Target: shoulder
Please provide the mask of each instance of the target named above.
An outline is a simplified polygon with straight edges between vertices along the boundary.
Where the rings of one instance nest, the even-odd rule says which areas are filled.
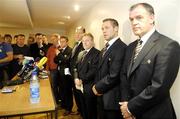
[[[11,45],[14,51],[15,48],[16,50],[18,46],[17,45],[17,44],[13,44]]]
[[[68,46],[67,46],[65,50],[65,52],[69,53],[68,54],[72,52],[72,48]]]
[[[120,38],[118,39],[112,44],[112,48],[115,49],[120,49],[118,50],[122,49],[125,49],[127,46]]]
[[[30,47],[34,47],[38,46],[37,43],[34,43],[30,45]]]
[[[6,51],[9,51],[7,52],[13,51],[13,49],[11,45],[12,44],[4,43],[3,44],[3,45]]]
[[[96,54],[100,54],[100,51],[98,49],[94,48],[94,50]]]
[[[71,50],[73,49],[69,46],[67,46],[68,51],[69,50]]]
[[[165,48],[169,46],[172,46],[179,47],[179,43],[176,41],[164,35],[159,33],[159,38],[158,36],[157,42],[160,46],[161,48]]]

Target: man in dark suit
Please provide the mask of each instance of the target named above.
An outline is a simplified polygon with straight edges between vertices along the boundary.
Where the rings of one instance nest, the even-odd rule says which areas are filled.
[[[83,119],[96,119],[97,117],[96,104],[96,97],[93,93],[91,89],[92,89],[92,86],[95,79],[95,75],[97,71],[98,59],[100,51],[95,48],[94,47],[94,38],[92,34],[90,33],[86,33],[82,38],[82,40],[83,46],[85,50],[81,51],[78,56],[78,67],[77,65],[78,76],[75,80],[75,84],[80,88],[78,89],[82,91],[81,99],[81,107],[83,111],[82,113]]]
[[[83,35],[84,35],[85,31],[85,28],[81,26],[80,26],[76,28],[75,33],[75,37],[76,43],[72,51],[70,62],[70,68],[71,74],[73,78],[73,82],[74,82],[74,80],[77,76],[77,62],[78,54],[83,50],[84,50],[81,40]],[[77,107],[77,113],[75,114],[79,114],[79,112],[81,113],[80,99],[79,98],[78,93],[81,91],[77,90],[76,89],[74,83],[73,84],[73,91],[75,99],[75,100]]]
[[[176,78],[178,72],[180,60],[180,48],[178,43],[163,35],[157,32],[154,27],[154,11],[152,6],[146,3],[139,3],[132,6],[130,10],[129,18],[131,22],[133,33],[141,39],[134,42],[129,45],[126,51],[126,56],[122,72],[121,78],[122,90],[121,88],[122,95],[121,109],[122,114],[125,119],[135,119],[133,118],[140,119],[176,119],[176,117],[170,96],[170,89],[174,82]],[[139,45],[139,41],[142,43]],[[140,45],[141,47],[139,51]]]
[[[103,19],[102,29],[105,40],[107,41],[106,46],[101,52],[101,53],[98,66],[97,77],[96,81],[92,89],[94,93],[94,94],[98,96],[98,103],[97,101],[98,107],[98,119],[119,119],[122,117],[121,116],[119,112],[118,100],[120,99],[120,92],[119,94],[120,86],[120,81],[119,76],[121,69],[123,59],[125,51],[126,45],[121,40],[118,36],[118,30],[119,26],[117,21],[114,19],[109,18],[104,20]]]
[[[56,49],[56,55],[58,55],[54,58],[54,62],[58,64],[58,68],[60,80],[58,81],[59,87],[59,89],[61,93],[60,95],[62,96],[61,103],[62,107],[66,110],[64,114],[63,115],[65,116],[71,113],[73,104],[73,100],[72,87],[72,76],[70,74],[70,59],[72,50],[73,49],[68,46],[68,38],[64,36],[61,36],[60,41],[60,50]]]
[[[44,49],[42,38],[42,34],[41,33],[37,33],[36,32],[35,37],[36,42],[30,45],[30,49],[31,55],[34,59],[39,58],[37,57],[41,58],[45,56],[46,56],[45,47]]]

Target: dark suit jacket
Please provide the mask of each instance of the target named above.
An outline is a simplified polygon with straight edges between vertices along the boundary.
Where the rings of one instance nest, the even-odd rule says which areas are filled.
[[[80,61],[78,64],[78,78],[82,80],[83,82],[84,90],[84,94],[87,96],[93,96],[92,87],[93,83],[95,79],[95,75],[97,71],[98,64],[100,51],[96,49],[94,48],[95,47],[91,48],[89,52],[86,55],[83,61]]]
[[[61,68],[59,68],[60,74],[64,74],[64,69],[66,68],[70,68],[70,60],[72,49],[72,47],[71,49],[68,45],[64,50],[64,51],[59,53],[58,56],[55,57],[54,60],[55,63],[59,65],[57,66]]]
[[[82,42],[76,47],[78,48],[76,48],[74,53],[72,53],[70,61],[70,66],[71,70],[70,68],[72,76],[74,77],[74,74],[78,72],[73,70],[77,69],[77,62],[78,54],[82,51],[84,50],[82,43]],[[76,79],[76,76],[75,77]]]
[[[37,57],[41,58],[44,56],[46,56],[45,52],[45,48],[44,47],[40,48],[38,48],[38,44],[36,43],[32,44],[31,43],[30,48],[31,55],[35,60]],[[42,56],[40,53],[40,49],[43,53],[44,51],[44,55]]]
[[[103,94],[102,98],[103,98],[104,109],[111,110],[119,110],[119,105],[118,103],[120,99],[120,81],[119,76],[122,64],[125,51],[126,45],[119,39],[115,41],[106,52],[103,57],[100,57],[100,59],[97,73],[97,77],[95,87],[98,93],[99,93]]]
[[[148,40],[137,57],[133,65],[132,66],[131,60],[135,48],[137,43],[137,40],[129,45],[126,51],[126,56],[123,68],[121,80],[122,88],[122,100],[129,100],[128,107],[131,113],[136,116],[137,119],[176,119],[176,115],[175,115],[170,96],[170,89],[177,75],[179,67],[180,59],[180,48],[178,43],[155,31],[152,35]]]

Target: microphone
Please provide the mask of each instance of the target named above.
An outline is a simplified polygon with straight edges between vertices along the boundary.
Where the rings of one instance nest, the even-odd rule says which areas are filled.
[[[47,57],[43,57],[33,68],[34,69],[32,69],[22,78],[25,80],[26,80],[30,78],[33,71],[39,71],[37,70],[42,69],[43,65],[47,62]]]
[[[23,82],[23,78],[27,73],[28,71],[29,73],[30,69],[32,69],[34,66],[34,61],[32,60],[24,59],[23,62],[23,66],[19,72],[12,78],[13,79],[9,81],[5,81],[7,82],[3,84],[8,86],[22,84]]]
[[[33,61],[35,62],[39,62],[40,60],[40,58],[38,57]]]
[[[42,69],[43,66],[47,61],[48,60],[47,57],[43,57],[37,64],[36,66],[38,69]]]
[[[32,60],[26,60],[22,62],[24,63],[22,64],[24,64],[22,68],[17,74],[20,78],[21,76],[22,74],[23,76],[24,71],[28,69],[26,68],[32,67],[34,63],[34,61]]]
[[[41,59],[38,57],[33,61],[34,60],[27,60],[26,58],[24,63],[27,63],[23,66],[22,70],[16,75],[22,78],[26,76],[28,72],[29,72],[33,69],[34,69],[35,64]]]
[[[7,86],[21,84],[30,79],[31,77],[31,75],[33,71],[37,71],[43,67],[43,66],[47,61],[47,57],[43,57],[40,61],[40,58],[37,58],[33,61],[34,60],[24,61],[24,65],[20,71],[18,72],[16,76],[14,76],[12,80],[5,82],[7,83],[3,85],[9,85]]]

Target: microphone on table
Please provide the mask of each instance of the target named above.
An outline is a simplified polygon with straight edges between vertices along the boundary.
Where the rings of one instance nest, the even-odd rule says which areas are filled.
[[[30,70],[23,78],[25,80],[30,79],[31,75],[33,71],[37,71],[41,70],[43,66],[47,61],[47,57],[43,57],[40,61],[36,63],[37,64],[33,67],[34,68]]]
[[[31,67],[33,67],[34,63],[34,61],[32,60],[25,60],[27,61],[23,62],[23,67],[21,69],[17,74],[17,76],[21,77],[25,71],[29,69]]]
[[[23,61],[23,66],[21,70],[17,73],[17,76],[23,78],[21,77],[25,77],[23,76],[27,74],[27,72],[28,72],[34,68],[35,63],[39,61],[40,59],[38,56],[35,60],[31,60],[25,59]]]
[[[37,71],[40,70],[47,61],[47,57],[43,57],[40,61],[39,59],[41,58],[37,58],[33,61],[34,60],[26,61],[25,62],[23,68],[19,71],[15,77],[13,77],[13,79],[9,81],[7,81],[4,85],[10,86],[12,85],[16,85],[24,83],[24,82],[29,80],[31,77],[31,75],[33,71]]]

